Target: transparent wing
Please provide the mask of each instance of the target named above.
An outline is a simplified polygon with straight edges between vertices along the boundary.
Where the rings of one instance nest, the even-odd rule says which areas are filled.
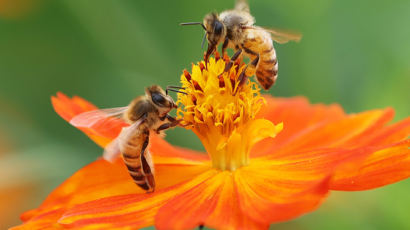
[[[79,114],[70,120],[70,124],[71,124],[76,127],[90,128],[97,123],[102,122],[108,122],[112,119],[117,119],[122,117],[124,113],[128,108],[128,106],[124,107],[122,107],[105,109],[95,110]]]
[[[146,119],[144,118],[137,120],[136,122],[131,125],[127,127],[124,127],[121,132],[117,139],[119,139],[120,146],[120,150],[123,143],[127,143],[129,139],[133,137],[137,131],[142,122]]]
[[[235,5],[235,10],[244,11],[249,13],[250,12],[249,5],[247,1],[248,0],[236,0]]]
[[[119,138],[116,138],[105,147],[103,154],[103,158],[107,161],[113,163],[120,155],[121,154],[119,144]]]
[[[108,144],[104,150],[103,157],[106,161],[112,162],[117,158],[119,157],[121,153],[121,149],[123,149],[123,145],[127,143],[129,139],[133,137],[137,131],[139,127],[144,120],[144,118],[140,119],[131,125],[122,129],[121,132],[118,137]]]
[[[283,44],[288,42],[291,41],[299,42],[300,41],[302,37],[301,33],[276,29],[266,28],[262,28],[271,34],[271,39],[280,44]]]

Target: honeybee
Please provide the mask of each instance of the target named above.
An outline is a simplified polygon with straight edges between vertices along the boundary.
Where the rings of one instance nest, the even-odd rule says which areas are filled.
[[[112,119],[121,119],[131,125],[127,127],[124,127],[118,137],[106,147],[103,155],[108,161],[112,161],[117,156],[121,154],[130,175],[137,185],[148,192],[153,192],[155,188],[154,169],[150,153],[147,149],[149,142],[149,137],[151,130],[159,133],[164,130],[174,127],[179,124],[179,120],[167,114],[173,109],[177,107],[172,97],[168,95],[168,91],[172,91],[181,93],[181,87],[171,86],[167,87],[166,92],[158,85],[153,85],[145,89],[145,95],[135,98],[128,106],[124,107],[96,110],[83,113],[76,116],[69,122],[76,127],[92,128],[97,122],[108,122]]]
[[[181,23],[181,25],[201,25],[205,31],[204,42],[207,38],[208,44],[208,48],[205,55],[205,63],[209,57],[216,49],[219,44],[222,43],[222,57],[225,53],[227,48],[232,48],[236,50],[244,51],[247,56],[252,60],[247,69],[247,76],[251,76],[255,74],[260,85],[266,90],[270,88],[276,81],[278,73],[278,62],[272,40],[281,43],[285,43],[289,41],[298,41],[302,38],[300,34],[282,32],[278,30],[268,29],[254,25],[255,19],[250,13],[249,7],[246,0],[237,0],[234,9],[224,11],[218,15],[217,13],[211,13],[205,16],[202,23],[198,22]]]

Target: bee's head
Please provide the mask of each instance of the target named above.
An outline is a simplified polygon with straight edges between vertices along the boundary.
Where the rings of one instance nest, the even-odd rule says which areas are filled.
[[[167,95],[166,93],[160,86],[156,85],[152,85],[152,86],[146,88],[145,92],[148,99],[152,101],[152,102],[159,111],[161,115],[164,115],[174,108],[178,108],[177,107],[174,101],[171,96]]]
[[[224,41],[226,34],[226,29],[225,25],[221,22],[217,14],[215,13],[209,13],[211,14],[206,15],[203,21],[204,29],[205,27],[206,35],[207,39],[210,46],[216,46],[220,43]]]
[[[202,45],[203,44],[206,36],[206,38],[208,42],[208,49],[206,53],[204,59],[206,63],[208,61],[208,57],[215,51],[218,44],[224,41],[226,36],[227,32],[226,26],[221,21],[216,13],[211,13],[207,15],[206,15],[203,21],[203,23],[199,22],[192,22],[182,23],[179,25],[201,25],[205,31],[206,32],[204,38]]]

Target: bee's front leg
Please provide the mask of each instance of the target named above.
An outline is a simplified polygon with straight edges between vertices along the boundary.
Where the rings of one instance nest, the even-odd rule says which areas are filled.
[[[180,122],[182,120],[178,120],[173,117],[169,115],[166,115],[166,119],[168,122],[161,125],[157,128],[156,132],[157,132],[159,135],[160,131],[164,130],[177,126]]]
[[[225,69],[224,71],[226,72],[230,70],[235,61],[238,59],[242,52],[242,49],[238,49],[235,53],[231,58],[228,64],[226,64]]]
[[[208,47],[208,48],[204,56],[205,65],[206,63],[207,65],[210,56],[216,49],[216,44],[210,44],[209,42]]]
[[[229,41],[228,37],[226,37],[224,42],[222,46],[221,53],[222,51],[221,56],[223,59],[226,52],[227,46],[228,48]]]

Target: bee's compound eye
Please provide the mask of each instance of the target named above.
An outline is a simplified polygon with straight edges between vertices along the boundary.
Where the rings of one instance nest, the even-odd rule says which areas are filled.
[[[166,100],[161,94],[157,93],[152,93],[152,100],[156,105],[160,106],[164,106],[166,101]]]
[[[215,34],[219,34],[218,35],[222,33],[223,27],[222,23],[218,21],[215,21],[214,28],[214,30]]]

